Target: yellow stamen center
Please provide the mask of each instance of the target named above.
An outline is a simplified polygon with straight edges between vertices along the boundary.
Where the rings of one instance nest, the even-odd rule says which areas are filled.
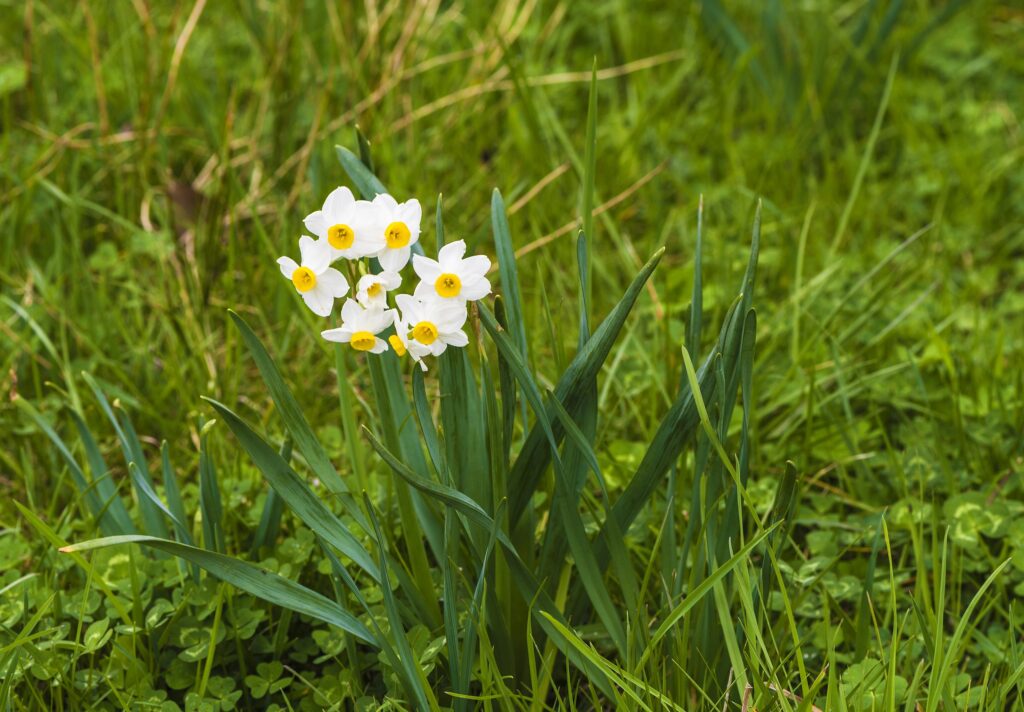
[[[420,321],[413,327],[412,334],[413,338],[425,345],[430,345],[438,338],[438,331],[437,327],[434,323],[427,321]]]
[[[409,244],[411,237],[410,231],[406,224],[402,222],[394,222],[389,224],[385,230],[385,237],[388,249],[397,249],[405,247]]]
[[[405,355],[407,351],[405,345],[397,335],[391,335],[388,340],[394,350],[399,357],[401,357]]]
[[[343,224],[337,224],[330,227],[328,230],[327,238],[330,245],[336,249],[342,250],[350,248],[354,242],[355,234],[350,226]]]
[[[314,288],[317,282],[316,276],[310,268],[303,266],[296,269],[292,275],[292,281],[296,288],[300,292],[306,292]]]
[[[368,351],[372,349],[376,343],[376,339],[375,335],[368,331],[360,331],[353,333],[350,342],[352,348],[359,351]]]
[[[461,290],[461,281],[457,274],[451,273],[444,273],[439,276],[435,282],[435,289],[440,296],[447,298],[458,296]]]
[[[373,283],[368,287],[367,291],[368,297],[376,297],[381,294],[383,288],[381,283]]]

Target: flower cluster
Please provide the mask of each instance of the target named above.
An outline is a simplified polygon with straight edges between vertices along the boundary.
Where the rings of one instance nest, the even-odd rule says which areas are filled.
[[[380,354],[391,346],[400,357],[407,353],[425,370],[424,356],[441,354],[448,346],[465,347],[469,340],[463,328],[467,318],[467,302],[483,298],[492,291],[486,275],[490,268],[490,258],[481,255],[465,257],[466,245],[461,239],[441,247],[436,260],[412,253],[412,246],[419,241],[422,210],[416,198],[399,204],[390,194],[380,194],[371,201],[356,200],[349,189],[341,186],[329,194],[322,208],[305,217],[304,225],[317,239],[304,235],[299,239],[300,263],[286,256],[277,260],[283,275],[290,280],[309,308],[318,316],[329,317],[336,301],[350,293],[349,279],[331,264],[339,260],[349,260],[349,274],[362,273],[356,284],[355,298],[346,298],[341,309],[341,326],[323,331],[321,336],[330,341],[349,344],[354,350]],[[401,272],[411,259],[413,269],[420,280],[412,294],[397,294],[393,300],[397,308],[389,308],[388,294],[401,287]],[[370,259],[374,257],[382,270],[374,274],[368,270]],[[396,331],[386,340],[380,336],[392,325]]]

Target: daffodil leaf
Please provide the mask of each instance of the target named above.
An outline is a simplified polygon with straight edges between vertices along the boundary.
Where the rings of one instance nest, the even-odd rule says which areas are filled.
[[[203,538],[204,547],[224,554],[224,538],[222,526],[223,518],[223,511],[215,466],[210,457],[208,449],[208,436],[203,428],[200,435],[200,443],[199,466],[200,492],[199,503],[202,516]]]
[[[554,390],[554,394],[569,414],[575,417],[586,398],[590,386],[603,364],[641,290],[665,252],[663,247],[655,253],[639,272],[618,303],[598,327],[564,372]],[[527,437],[512,468],[509,478],[510,521],[513,527],[518,521],[534,493],[537,485],[551,461],[551,452],[541,425],[537,423],[533,427]],[[562,434],[561,426],[557,423],[552,426],[560,440]]]
[[[336,155],[343,168],[349,176],[362,197],[367,200],[371,200],[379,194],[387,193],[387,189],[367,165],[357,156],[348,149],[342,146],[335,146]]]
[[[350,516],[366,531],[370,531],[369,522],[349,492],[348,487],[337,472],[310,426],[296,400],[282,378],[278,368],[262,343],[249,326],[236,312],[229,312],[258,368],[285,426],[302,455],[316,476],[340,501]]]
[[[369,368],[381,423],[384,430],[385,438],[391,448],[401,453],[405,461],[422,476],[427,476],[428,470],[409,401],[399,367],[398,357],[389,351],[370,361]],[[416,521],[407,523],[410,542],[419,541],[421,533],[425,536],[435,555],[440,556],[443,549],[443,534],[438,516],[417,493],[411,491],[411,502],[415,511]],[[420,575],[425,594],[427,584],[425,559],[419,553],[423,544],[412,544],[418,549],[414,555],[422,563]]]
[[[492,194],[491,208],[492,228],[498,263],[502,295],[506,305],[507,321],[507,328],[524,360],[528,359],[528,350],[523,309],[515,257],[515,252],[511,237],[504,201],[499,190],[495,189]]]
[[[413,399],[416,414],[422,435],[435,470],[442,480],[447,480],[448,476],[447,467],[433,420],[425,389],[425,381],[422,370],[417,367],[413,369],[412,382]]]
[[[396,670],[400,674],[408,690],[417,701],[417,707],[422,710],[438,710],[437,702],[409,643],[388,577],[388,563],[386,543],[368,495],[364,492],[364,505],[370,517],[378,545],[379,557],[379,567],[381,574],[381,587],[391,635],[395,646],[400,665]]]
[[[601,570],[586,535],[573,493],[557,450],[557,446],[550,421],[539,390],[520,355],[506,334],[499,326],[491,313],[485,307],[479,306],[481,322],[499,350],[506,358],[541,426],[552,450],[556,487],[554,502],[583,585],[598,615],[621,654],[625,655],[625,631],[601,574]]]
[[[371,174],[375,172],[374,164],[372,158],[370,142],[363,133],[359,126],[355,126],[355,130],[359,152],[359,159]]]
[[[176,556],[196,564],[218,578],[248,593],[271,603],[325,622],[338,627],[371,646],[378,647],[377,641],[365,625],[333,601],[295,582],[247,562],[218,553],[169,540],[143,535],[123,535],[97,539],[61,547],[61,553],[75,553],[113,546],[136,543]]]
[[[555,619],[565,624],[564,618],[550,597],[523,562],[518,552],[506,534],[494,525],[494,520],[473,500],[457,490],[420,477],[398,459],[368,430],[364,428],[364,432],[372,446],[398,476],[418,490],[453,508],[485,531],[494,532],[498,543],[502,545],[509,566],[509,570],[523,600],[531,605],[531,611],[536,620],[552,638],[556,645],[573,663],[590,676],[591,681],[607,694],[609,690],[607,680],[602,673],[578,655],[560,633],[540,613],[545,610]]]
[[[516,397],[517,391],[515,380],[504,357],[498,354],[498,373],[501,392],[502,430],[501,456],[504,463],[509,461],[515,425]],[[502,328],[508,330],[508,323],[504,303],[500,296],[496,296],[494,300],[494,312],[496,320]],[[508,489],[507,472],[505,490],[507,496]]]
[[[689,387],[683,387],[678,397],[662,421],[631,481],[612,507],[612,514],[621,533],[626,532],[641,509],[679,455],[700,421],[699,415],[693,392]],[[754,290],[761,228],[761,207],[759,203],[754,222],[750,255],[739,295],[729,309],[716,345],[696,374],[703,402],[708,402],[716,390],[716,359],[721,358],[728,381],[738,377],[736,366],[740,359],[744,326]],[[596,554],[602,566],[607,565],[609,553],[607,540],[609,533],[606,524],[595,541]],[[725,393],[721,395],[726,402],[735,391],[735,383],[730,391],[728,384]]]
[[[101,408],[112,424],[119,439],[126,464],[135,463],[139,469],[140,474],[152,487],[152,481],[137,437],[128,418],[121,419],[117,416],[99,385],[88,373],[82,373],[83,378],[93,392]],[[139,508],[142,516],[145,532],[165,538],[169,533],[161,511],[143,494],[139,495]]]
[[[265,500],[259,523],[251,548],[252,556],[257,556],[263,547],[272,545],[276,539],[279,531],[281,518],[283,513],[284,501],[274,488],[270,487]],[[292,453],[292,442],[290,438],[286,438],[278,453],[285,464],[289,463]]]
[[[285,460],[228,407],[212,399],[206,398],[226,423],[268,482],[300,520],[314,532],[349,558],[372,577],[375,581],[380,581],[380,574],[372,557],[349,530],[323,503],[291,468]]]
[[[176,530],[179,540],[187,544],[193,544],[190,531],[187,525],[188,520],[177,482],[177,479],[170,461],[169,448],[167,441],[163,441],[161,445],[161,468],[167,504],[176,526]]]
[[[138,492],[164,513],[172,522],[177,530],[184,529],[183,525],[160,498],[149,483],[141,477],[137,466],[133,461],[128,465],[131,478]]]
[[[481,477],[479,473],[488,472],[488,453],[484,430],[483,414],[476,380],[464,349],[458,348],[448,348],[439,358],[439,381],[441,392],[446,396],[441,399],[440,413],[443,430],[447,464],[457,488],[489,510],[491,501],[491,477]]]

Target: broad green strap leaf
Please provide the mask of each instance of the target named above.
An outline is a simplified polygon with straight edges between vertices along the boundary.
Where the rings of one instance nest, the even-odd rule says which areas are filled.
[[[101,408],[112,424],[118,436],[127,466],[133,462],[138,466],[140,475],[152,488],[153,484],[137,437],[129,419],[125,417],[122,421],[113,410],[103,391],[90,374],[83,372],[82,376],[94,394]],[[144,493],[139,493],[139,507],[142,517],[145,531],[162,538],[167,538],[169,532],[160,509],[149,500]]]
[[[662,480],[669,467],[678,457],[684,446],[690,439],[700,421],[692,392],[687,388],[675,402],[662,421],[633,477],[610,511],[621,533],[627,532],[634,519]],[[716,353],[713,353],[699,371],[701,390],[705,400],[711,397],[714,387],[714,369],[707,367]],[[605,566],[608,560],[607,524],[601,531],[594,545],[598,561]]]
[[[140,475],[138,467],[133,462],[129,464],[129,472],[133,483],[143,497],[145,497],[163,512],[172,522],[177,530],[180,531],[184,529],[184,525],[161,499],[148,482]]]
[[[387,193],[387,189],[367,165],[357,156],[348,149],[336,144],[335,149],[337,158],[362,197],[367,200],[371,200],[379,194]]]
[[[620,300],[577,354],[559,380],[554,392],[567,412],[574,417],[585,402],[591,385],[609,353],[613,344],[640,292],[664,253],[663,247],[651,257],[631,283]],[[531,430],[514,464],[509,477],[510,499],[510,522],[515,525],[525,509],[538,483],[551,461],[551,449],[545,445],[546,435],[538,422]],[[562,432],[560,424],[554,422],[553,427],[557,439],[561,440]]]
[[[274,604],[317,619],[338,627],[374,647],[379,647],[378,642],[365,625],[333,601],[296,582],[244,561],[231,557],[169,540],[140,535],[125,535],[98,539],[60,547],[61,553],[74,553],[124,544],[137,543],[177,556],[198,565],[218,578],[231,584],[250,594]]]
[[[464,349],[449,348],[438,359],[441,400],[440,415],[443,429],[446,461],[457,488],[470,496],[488,510],[491,504],[491,478],[480,475],[489,470],[489,457],[484,426],[484,416],[476,379]]]
[[[524,314],[515,258],[515,252],[511,237],[505,206],[500,192],[496,187],[492,193],[491,214],[493,235],[498,262],[502,296],[505,301],[508,320],[508,330],[513,336],[514,343],[525,360],[529,357],[525,326]]]
[[[544,610],[565,625],[565,620],[553,601],[523,562],[518,552],[506,534],[496,527],[493,519],[477,504],[470,498],[454,489],[420,477],[398,459],[368,430],[364,429],[364,433],[373,447],[397,475],[418,490],[455,509],[472,522],[490,532],[494,531],[498,542],[504,549],[511,573],[522,598],[531,604],[531,613],[559,648],[573,663],[590,676],[590,681],[607,694],[611,693],[607,680],[602,673],[581,657],[555,628],[540,613]]]
[[[282,456],[259,436],[236,414],[226,406],[210,398],[204,398],[215,408],[272,487],[302,522],[327,542],[335,547],[364,570],[376,581],[380,581],[380,573],[372,557],[345,525],[336,517],[289,466]]]
[[[379,568],[381,572],[381,589],[391,634],[400,665],[396,670],[401,676],[409,693],[417,700],[417,707],[422,710],[439,710],[437,702],[417,658],[411,648],[394,596],[388,576],[388,562],[386,542],[368,495],[363,492],[364,505],[370,516],[378,546],[379,556]]]
[[[170,461],[169,448],[167,441],[163,441],[161,445],[161,468],[168,507],[172,515],[172,520],[176,522],[178,539],[187,544],[194,544],[187,524],[188,520],[177,482],[177,479]]]
[[[435,470],[442,481],[448,481],[448,472],[426,394],[425,383],[422,370],[418,367],[413,369],[412,382],[412,387],[415,410],[420,429],[430,457]]]
[[[215,466],[208,453],[208,436],[205,428],[201,428],[199,462],[200,494],[199,501],[202,518],[203,540],[204,547],[222,553],[226,550],[223,531],[223,510]]]
[[[259,370],[284,424],[296,445],[316,476],[331,492],[337,496],[349,515],[366,531],[370,532],[370,525],[361,509],[349,493],[349,489],[334,467],[305,417],[295,398],[285,383],[275,363],[262,343],[249,326],[237,313],[228,310]]]

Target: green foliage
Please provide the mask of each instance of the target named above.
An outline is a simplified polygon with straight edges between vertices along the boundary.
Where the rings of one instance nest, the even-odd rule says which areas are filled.
[[[8,43],[0,50],[0,388],[0,706],[4,709],[511,709],[1008,710],[1024,701],[1022,480],[1024,285],[1020,110],[1022,28],[1016,6],[999,0],[867,3],[500,3],[496,4],[78,3],[34,1],[0,19]],[[479,312],[471,349],[448,356],[426,377],[392,359],[369,366],[315,337],[322,323],[301,312],[272,264],[306,212],[342,181],[366,195],[384,188],[428,202],[443,190],[427,252],[447,235],[497,259],[497,301]],[[756,300],[742,271],[756,196],[762,196]],[[82,550],[110,537],[143,543]]]

